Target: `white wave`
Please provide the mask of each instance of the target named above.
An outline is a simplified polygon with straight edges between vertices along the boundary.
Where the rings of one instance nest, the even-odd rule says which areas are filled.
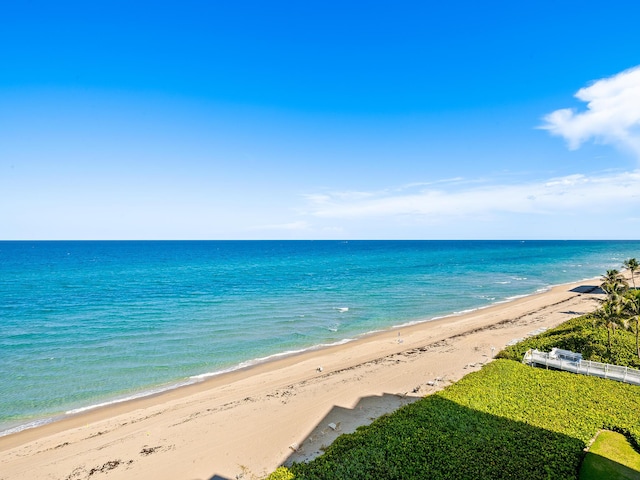
[[[347,338],[335,342],[319,344],[311,347],[287,351],[242,362],[235,366],[226,369],[209,372],[189,377],[192,380],[201,381],[213,377],[261,364],[280,358],[286,357],[309,351],[317,350],[323,348],[345,344],[355,340],[352,338]]]
[[[495,297],[491,297],[487,295],[474,295],[473,298],[477,298],[477,299],[493,301],[497,298]]]
[[[349,311],[349,307],[337,307],[337,310],[341,313],[343,313]]]
[[[100,403],[69,410],[64,413],[67,415],[73,415],[95,409],[129,401],[155,395],[161,393],[194,383],[193,381],[184,381],[172,384],[171,384],[140,392],[127,396],[114,399]]]
[[[195,383],[192,378],[189,380],[166,385],[136,393],[128,396],[120,397],[106,401],[65,411],[63,415],[58,415],[32,421],[0,431],[0,437],[8,435],[29,429],[52,423],[69,415],[74,415],[95,409],[133,400],[150,396],[185,386]]]
[[[482,307],[476,307],[478,308],[463,309],[465,310],[455,311],[454,314],[455,316],[462,315],[473,312],[480,309]]]
[[[9,435],[23,431],[29,429],[34,428],[48,424],[53,422],[57,420],[56,416],[50,418],[42,419],[30,422],[13,427],[7,429],[0,432],[0,437]]]
[[[399,324],[393,325],[389,330],[405,327],[436,320],[458,316],[489,308],[496,305],[500,305],[548,291],[555,287],[587,281],[596,281],[599,279],[590,277],[579,280],[545,286],[539,288],[533,292],[510,296],[500,300],[494,301],[488,305],[484,305],[459,311],[455,311],[450,314],[441,315],[427,318],[414,320]]]

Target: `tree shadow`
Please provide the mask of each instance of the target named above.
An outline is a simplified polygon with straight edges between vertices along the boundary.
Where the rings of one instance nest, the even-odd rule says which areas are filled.
[[[576,293],[601,294],[605,294],[606,292],[599,286],[587,285],[583,285],[574,288],[569,291]]]
[[[586,445],[582,440],[558,432],[472,409],[434,394],[399,409],[393,416],[383,416],[368,426],[359,428],[356,432],[339,436],[322,455],[307,463],[300,460],[299,452],[293,452],[284,463],[305,478],[341,478],[466,479],[480,480],[502,478],[530,480],[540,478],[577,478]],[[319,434],[344,413],[342,407],[336,407],[322,420],[299,447],[303,449],[309,437]]]

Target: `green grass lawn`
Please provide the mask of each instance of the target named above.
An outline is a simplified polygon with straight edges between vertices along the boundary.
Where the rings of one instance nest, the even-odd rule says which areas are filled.
[[[586,456],[581,467],[579,480],[597,480],[601,479],[614,480],[640,480],[640,455],[632,447],[626,437],[618,433],[604,430],[600,432]]]

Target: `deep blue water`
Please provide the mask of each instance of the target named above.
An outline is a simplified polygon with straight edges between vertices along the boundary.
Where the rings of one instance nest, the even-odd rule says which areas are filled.
[[[625,258],[640,257],[640,241],[256,241],[160,242],[0,242],[0,431],[38,421],[74,410],[167,387],[278,354],[351,339],[368,332],[481,307],[559,284],[599,276],[609,268],[619,268]]]

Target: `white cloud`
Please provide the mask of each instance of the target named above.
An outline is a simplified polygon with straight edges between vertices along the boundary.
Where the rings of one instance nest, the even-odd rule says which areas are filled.
[[[600,79],[589,86],[581,89],[574,95],[580,100],[587,103],[587,111],[577,112],[573,109],[561,109],[553,112],[544,117],[546,124],[541,127],[556,135],[564,137],[567,141],[570,149],[576,149],[590,139],[603,144],[611,144],[624,149],[629,149],[640,159],[640,65],[608,78]]]
[[[408,186],[401,190],[391,189],[375,192],[365,195],[361,192],[351,196],[346,192],[306,195],[308,215],[321,218],[349,219],[383,218],[408,216],[444,220],[455,218],[476,218],[481,215],[510,214],[524,214],[550,216],[566,213],[603,212],[609,209],[620,210],[623,206],[635,209],[640,205],[640,171],[602,174],[589,176],[579,174],[517,184],[510,183],[494,184],[485,183],[453,184],[443,188],[425,188],[419,184]]]

